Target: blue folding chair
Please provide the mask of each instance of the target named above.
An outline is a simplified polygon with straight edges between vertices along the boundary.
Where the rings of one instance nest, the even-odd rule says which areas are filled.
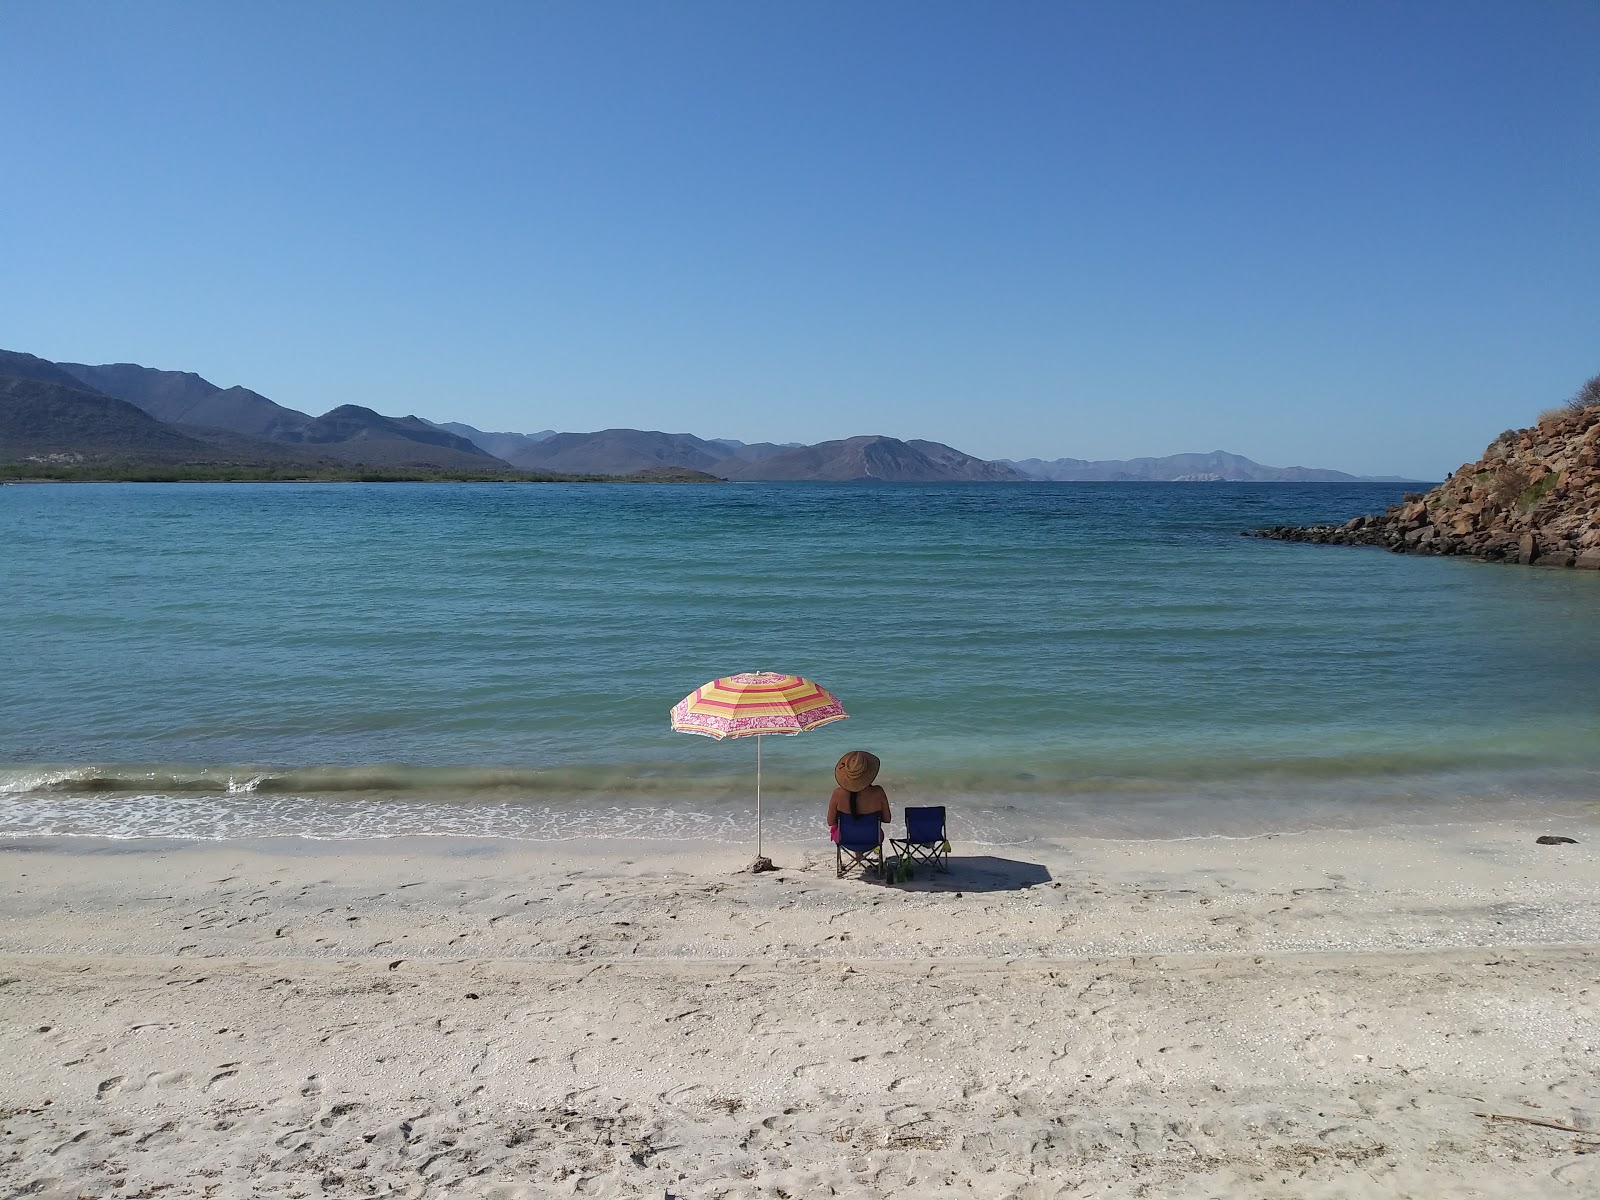
[[[881,822],[876,814],[858,816],[840,812],[837,819],[838,838],[836,844],[836,877],[842,877],[853,867],[876,867],[881,876],[883,865]]]
[[[949,871],[948,858],[950,850],[945,827],[946,811],[944,805],[905,808],[906,839],[891,839],[891,845],[900,862],[922,862],[939,871]]]

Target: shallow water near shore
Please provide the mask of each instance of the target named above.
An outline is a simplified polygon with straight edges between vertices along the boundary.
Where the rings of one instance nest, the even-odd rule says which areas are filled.
[[[1341,520],[1397,501],[1402,485],[1041,484],[944,486],[744,485],[669,488],[580,485],[91,485],[0,490],[0,836],[374,837],[413,834],[555,838],[650,837],[746,840],[753,811],[754,745],[672,735],[666,710],[705,678],[755,668],[799,671],[839,693],[852,719],[796,739],[763,739],[763,821],[774,838],[814,837],[834,758],[858,744],[879,752],[895,803],[949,803],[953,833],[996,842],[1067,832],[1155,838],[1594,811],[1600,788],[1600,577],[1242,539],[1239,530],[1267,524]]]

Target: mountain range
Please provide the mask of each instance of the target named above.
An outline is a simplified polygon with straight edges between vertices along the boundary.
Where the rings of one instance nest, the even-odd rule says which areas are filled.
[[[531,435],[531,444],[508,446],[505,434],[484,434],[465,425],[451,425],[483,448],[493,445],[508,463],[522,470],[617,475],[666,466],[699,470],[733,481],[798,481],[802,480],[926,482],[972,480],[1016,481],[1026,477],[1012,468],[982,460],[938,443],[870,435],[815,444],[744,443],[733,439],[704,439],[694,435],[612,428],[596,432]]]
[[[743,442],[653,431],[613,429],[584,433],[482,431],[464,423],[387,416],[351,403],[314,417],[241,386],[222,388],[192,372],[160,370],[130,363],[94,365],[46,360],[29,354],[0,350],[0,463],[86,461],[243,465],[359,466],[489,474],[509,469],[536,474],[661,477],[663,471],[745,481],[1022,481],[1033,479],[1163,480],[1190,479],[1349,481],[1358,478],[1341,472],[1297,467],[1273,469],[1225,452],[1112,462],[1069,459],[985,461],[939,442],[866,435],[808,445]]]
[[[1402,476],[1357,476],[1335,470],[1295,466],[1279,468],[1262,465],[1240,455],[1219,450],[1206,453],[1185,453],[1161,457],[1147,457],[1124,460],[1041,459],[1001,460],[1031,478],[1060,481],[1173,481],[1196,482],[1223,481],[1265,482],[1407,482]]]
[[[343,405],[315,418],[241,387],[223,389],[192,373],[155,370],[133,364],[89,365],[51,362],[27,354],[0,350],[0,460],[74,460],[201,464],[302,464],[306,466],[373,466],[430,470],[483,471],[504,470],[506,465],[467,439],[414,417],[390,418],[358,405]]]

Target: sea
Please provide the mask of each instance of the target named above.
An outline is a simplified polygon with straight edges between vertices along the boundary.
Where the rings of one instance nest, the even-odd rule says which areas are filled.
[[[1270,524],[1341,521],[1397,502],[1407,485],[1210,483],[802,484],[85,484],[0,487],[0,838],[378,839],[424,835],[529,839],[750,842],[754,832],[757,744],[672,733],[670,706],[707,679],[752,669],[801,673],[837,694],[850,718],[809,734],[761,739],[761,826],[767,840],[821,842],[834,761],[850,748],[876,752],[892,805],[945,804],[953,842],[1010,846],[1033,839],[1243,837],[1331,828],[1600,815],[1600,573],[1531,569],[1245,538],[1241,531]]]

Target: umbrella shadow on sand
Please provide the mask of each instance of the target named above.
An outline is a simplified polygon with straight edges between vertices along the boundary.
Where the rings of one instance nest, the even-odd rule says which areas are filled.
[[[949,872],[937,872],[919,863],[914,878],[898,883],[887,882],[874,875],[863,876],[864,881],[901,890],[935,893],[985,893],[1017,891],[1050,883],[1052,878],[1048,869],[1041,864],[989,855],[952,855],[949,859]]]

